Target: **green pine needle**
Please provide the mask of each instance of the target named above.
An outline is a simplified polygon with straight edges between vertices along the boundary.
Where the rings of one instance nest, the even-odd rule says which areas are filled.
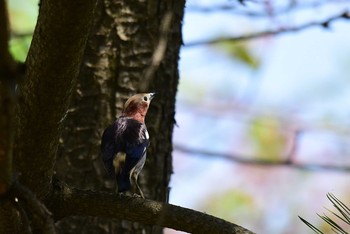
[[[304,219],[302,217],[298,216],[301,221],[303,222],[311,229],[316,233],[319,234],[323,234],[323,232],[322,232],[310,223]]]
[[[340,220],[345,223],[350,226],[350,210],[348,206],[347,206],[331,193],[327,193],[327,197],[331,202],[335,208],[338,213],[336,213],[326,208],[326,210],[337,218],[340,219],[335,221],[325,214],[321,215],[317,214],[321,219],[329,225],[331,226],[331,229],[334,233],[339,234],[350,234],[342,228],[339,223]],[[302,222],[308,226],[313,231],[318,234],[322,234],[324,233],[307,221],[299,216],[298,216]]]

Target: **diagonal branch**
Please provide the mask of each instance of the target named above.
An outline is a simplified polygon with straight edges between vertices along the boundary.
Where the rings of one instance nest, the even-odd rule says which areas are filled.
[[[47,200],[49,208],[53,213],[55,219],[61,219],[68,216],[80,215],[91,216],[95,216],[120,219],[152,225],[172,228],[191,233],[244,233],[251,234],[252,232],[244,228],[237,225],[204,213],[181,207],[165,203],[142,199],[128,196],[97,192],[72,188],[55,179],[54,182],[54,192],[51,198]]]
[[[333,16],[323,21],[314,22],[310,22],[302,25],[292,27],[288,27],[276,30],[271,30],[259,32],[241,36],[233,37],[228,37],[218,38],[210,40],[195,41],[193,42],[185,43],[185,47],[191,47],[203,45],[208,45],[225,42],[235,42],[254,39],[268,36],[272,36],[287,33],[296,32],[308,29],[313,27],[320,26],[326,28],[328,28],[330,24],[334,21],[342,19],[350,20],[350,16],[349,12],[346,11],[346,12],[339,14]]]
[[[27,188],[19,183],[18,181],[14,181],[11,188],[9,192],[9,200],[13,200],[17,209],[18,209],[21,214],[22,218],[25,222],[23,222],[29,224],[27,214],[29,212],[37,216],[40,224],[39,226],[43,234],[54,234],[55,232],[54,221],[53,223],[52,214],[47,209],[44,204],[39,201],[35,195]],[[29,226],[26,227],[30,228]]]
[[[81,0],[75,1],[65,0],[59,1],[47,0],[40,3],[39,16],[26,62],[26,77],[19,85],[19,90],[21,97],[18,107],[18,132],[16,140],[17,144],[15,154],[16,170],[22,174],[20,181],[31,190],[41,199],[50,189],[51,177],[63,121],[65,117],[71,94],[75,84],[89,31],[91,27],[96,0]]]

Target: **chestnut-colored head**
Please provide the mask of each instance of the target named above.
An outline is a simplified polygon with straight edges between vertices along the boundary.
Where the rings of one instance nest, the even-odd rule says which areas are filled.
[[[134,95],[127,100],[124,105],[123,114],[125,116],[131,117],[143,123],[148,110],[149,105],[155,94],[156,93],[140,93],[142,94],[138,94]]]

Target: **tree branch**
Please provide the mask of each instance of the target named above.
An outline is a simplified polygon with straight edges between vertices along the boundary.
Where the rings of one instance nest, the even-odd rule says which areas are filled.
[[[15,130],[14,126],[15,106],[16,99],[15,92],[15,84],[23,75],[24,71],[23,67],[14,60],[9,50],[9,31],[10,33],[9,25],[9,21],[7,9],[6,0],[0,0],[0,195],[6,193],[12,182],[12,171],[13,149],[14,136]]]
[[[17,182],[15,182],[13,186],[13,197],[17,197],[21,206],[21,204],[26,205],[28,212],[31,212],[39,217],[41,225],[39,225],[42,230],[42,233],[47,234],[51,234],[55,233],[55,230],[54,223],[51,216],[52,216],[51,212],[46,208],[44,204],[39,201],[36,197],[29,189]]]
[[[272,12],[265,9],[261,9],[260,11],[256,11],[248,10],[248,7],[242,8],[242,5],[234,4],[207,6],[195,5],[193,4],[186,7],[186,12],[211,13],[230,13],[243,16],[250,17],[260,17],[262,18],[267,17],[271,17],[282,15],[288,13],[292,13],[296,11],[305,10],[313,10],[316,8],[324,7],[328,5],[333,5],[341,3],[346,3],[350,0],[339,0],[335,3],[331,1],[327,0],[321,0],[323,1],[307,2],[294,2],[283,7],[277,8],[277,6],[272,6]],[[261,5],[266,3],[265,1],[255,2]]]
[[[12,140],[12,126],[11,122],[13,115],[13,98],[11,98],[10,91],[8,85],[8,80],[11,79],[9,72],[11,69],[13,60],[8,50],[8,42],[9,36],[7,8],[6,1],[4,0],[0,0],[0,163],[0,195],[6,192],[11,183],[12,165],[12,152],[11,148]]]
[[[228,37],[213,39],[214,40],[197,41],[193,42],[185,43],[185,47],[191,47],[203,45],[207,45],[225,42],[236,42],[245,40],[249,40],[263,37],[277,35],[287,33],[296,32],[311,28],[317,26],[321,26],[328,29],[331,22],[341,19],[344,19],[349,20],[350,16],[349,12],[346,11],[346,12],[333,16],[323,21],[315,22],[310,22],[303,25],[291,27],[282,28],[277,30],[271,30],[259,32],[241,36],[235,37]]]
[[[48,0],[41,1],[38,20],[26,62],[26,76],[20,84],[19,89],[21,96],[21,100],[18,105],[18,123],[17,146],[15,154],[16,170],[22,174],[20,180],[41,199],[50,191],[50,186],[59,138],[71,95],[75,84],[90,28],[91,28],[96,0],[81,0],[75,1],[65,0],[61,1]]]
[[[227,159],[234,162],[248,165],[265,166],[285,166],[292,167],[297,169],[306,170],[327,170],[343,172],[350,172],[350,166],[325,165],[312,163],[295,163],[292,157],[287,157],[286,159],[276,160],[271,160],[252,158],[254,159],[248,159],[243,156],[235,155],[227,153],[216,152],[198,149],[193,149],[185,146],[175,145],[173,149],[181,152],[196,155],[200,155],[210,157],[217,157]]]
[[[140,223],[171,228],[191,233],[245,233],[249,234],[254,233],[244,228],[207,214],[173,205],[129,196],[82,190],[72,188],[57,180],[54,180],[54,191],[51,197],[47,199],[48,206],[54,215],[54,218],[58,220],[64,217],[77,215],[94,216],[127,220]]]
[[[19,213],[20,217],[22,221],[22,224],[17,223],[17,227],[19,225],[22,232],[27,233],[32,233],[32,229],[36,234],[39,229],[40,233],[47,234],[55,234],[55,228],[54,223],[52,218],[52,214],[41,201],[39,201],[35,195],[29,189],[22,185],[16,180],[14,180],[7,192],[0,197],[0,205],[11,204]],[[7,207],[7,210],[11,207]],[[31,218],[29,222],[29,217]]]
[[[16,64],[11,55],[9,49],[9,42],[10,34],[9,21],[6,0],[0,0],[0,73],[2,77],[4,73],[5,72],[9,73],[14,70]]]

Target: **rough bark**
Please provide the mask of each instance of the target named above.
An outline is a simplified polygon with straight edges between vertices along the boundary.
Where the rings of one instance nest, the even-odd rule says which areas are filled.
[[[9,21],[7,9],[7,5],[5,0],[0,0],[0,233],[16,233],[20,231],[18,223],[20,219],[18,213],[9,200],[9,193],[13,180],[12,166],[13,158],[13,147],[15,128],[14,122],[15,116],[15,104],[16,100],[15,91],[15,84],[23,75],[23,70],[12,57],[9,50],[9,44],[10,34]]]
[[[57,226],[59,232],[66,233],[151,233],[161,233],[164,226],[195,233],[209,233],[221,231],[225,233],[251,233],[241,227],[199,212],[167,204],[169,182],[171,171],[171,137],[174,121],[175,97],[178,80],[177,64],[181,39],[181,23],[185,1],[100,1],[101,12],[96,20],[85,54],[77,88],[70,108],[68,106],[76,80],[93,17],[95,0],[62,1],[42,0],[37,24],[26,64],[27,71],[25,79],[20,80],[19,87],[20,100],[17,106],[18,117],[15,154],[15,168],[22,183],[10,181],[11,165],[0,160],[0,167],[6,167],[0,182],[4,184],[3,189],[0,193],[0,233],[55,233],[50,211],[57,220],[62,220]],[[120,197],[110,192],[114,190],[113,182],[106,180],[99,157],[99,141],[103,128],[115,118],[127,97],[139,90],[144,78],[144,71],[150,64],[150,60],[159,39],[159,26],[164,14],[171,11],[175,19],[171,25],[168,49],[149,86],[151,90],[158,92],[158,97],[152,105],[146,120],[152,140],[149,152],[149,158],[141,178],[141,183],[146,193],[147,198],[166,202],[160,202],[124,196]],[[0,123],[0,136],[6,137],[5,141],[0,139],[0,156],[12,155],[12,132],[6,124],[13,122],[13,108],[8,109],[6,95],[14,94],[14,82],[3,78],[3,69],[0,69],[0,85],[1,91],[5,84],[10,86],[10,93],[0,92]],[[64,131],[62,135],[56,174],[72,185],[100,191],[96,192],[70,187],[53,178],[57,150],[64,121]],[[4,28],[0,28],[0,51],[3,42],[7,42],[8,34],[2,34]],[[22,71],[13,60],[9,61],[15,63],[13,72]],[[3,63],[5,59],[0,61],[0,68]],[[7,63],[6,68],[13,66]],[[0,4],[0,18],[2,9]]]
[[[113,121],[116,115],[115,103],[116,87],[115,67],[116,61],[116,32],[114,20],[108,13],[111,7],[112,2],[108,0],[104,1],[100,0],[97,5],[94,23],[86,47],[82,64],[78,78],[77,87],[73,94],[72,101],[68,112],[63,131],[55,170],[59,178],[64,179],[67,183],[76,187],[107,191],[113,191],[114,183],[106,174],[104,170],[99,156],[100,146],[100,138],[104,127]],[[119,223],[106,218],[90,217],[68,217],[57,223],[58,233],[121,233],[122,229]]]
[[[87,215],[96,217],[109,218],[137,221],[144,224],[164,226],[191,233],[206,233],[210,234],[214,233],[249,234],[254,233],[244,228],[207,214],[173,205],[167,203],[121,195],[116,196],[115,194],[76,189],[70,187],[59,181],[54,181],[54,190],[53,197],[50,197],[50,209],[54,212],[56,220],[66,216]],[[84,230],[88,233],[96,233],[96,228],[95,232]]]
[[[18,72],[16,64],[9,51],[9,26],[6,1],[4,0],[0,0],[0,76],[0,195],[6,192],[11,185],[12,177],[12,160],[14,128],[14,103],[15,99],[14,90],[14,83],[22,74]]]
[[[147,197],[161,201],[167,201],[170,176],[172,171],[171,162],[171,137],[174,120],[175,97],[178,78],[177,66],[179,50],[181,43],[181,24],[184,6],[184,1],[175,2],[159,1],[104,1],[100,0],[98,5],[93,29],[91,31],[78,81],[77,88],[67,117],[56,167],[58,177],[77,187],[102,190],[114,192],[114,181],[107,177],[101,163],[99,152],[101,135],[105,127],[112,122],[120,114],[123,104],[130,95],[138,92],[144,78],[145,70],[150,66],[151,58],[160,37],[160,26],[163,16],[170,11],[175,15],[170,31],[169,49],[148,91],[156,91],[157,95],[152,104],[146,121],[151,137],[152,142],[145,167],[139,180]],[[63,220],[57,225],[62,233],[73,232],[86,233],[93,229],[102,233],[141,233],[144,229],[149,233],[161,233],[161,228],[104,219],[93,218],[72,217]]]
[[[21,97],[18,107],[18,122],[17,147],[15,152],[16,171],[21,173],[20,181],[27,186],[41,199],[49,193],[51,180],[62,123],[64,121],[70,97],[79,69],[89,30],[91,26],[96,0],[79,0],[75,1],[65,0],[58,1],[52,0],[41,0],[38,19],[28,56],[26,62],[26,76],[19,86]]]

